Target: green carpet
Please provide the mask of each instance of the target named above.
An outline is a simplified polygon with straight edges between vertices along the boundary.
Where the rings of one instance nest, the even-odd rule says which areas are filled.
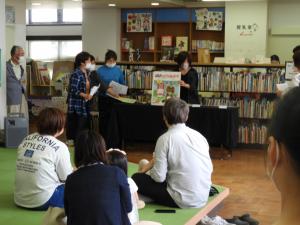
[[[13,194],[15,171],[16,149],[10,149],[0,148],[0,215],[0,225],[40,225],[44,212],[39,212],[27,210],[22,209],[15,206],[13,200]],[[165,225],[182,225],[197,213],[200,209],[176,209],[176,214],[158,214],[154,213],[154,209],[163,209],[167,207],[160,206],[153,204],[147,204],[146,208],[139,211],[141,220],[150,220],[159,222]],[[129,164],[129,173],[130,175],[137,171],[137,166],[134,164]],[[221,191],[223,190],[222,186],[217,188]]]

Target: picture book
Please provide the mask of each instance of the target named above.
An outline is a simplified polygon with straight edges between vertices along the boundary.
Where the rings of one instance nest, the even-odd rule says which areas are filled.
[[[187,36],[184,36],[180,37],[176,37],[176,49],[175,54],[179,54],[177,53],[184,51],[188,51],[188,38]]]
[[[153,105],[164,105],[165,101],[169,98],[174,97],[180,97],[180,86],[181,74],[180,72],[168,71],[154,71],[153,74],[152,90],[151,103]]]

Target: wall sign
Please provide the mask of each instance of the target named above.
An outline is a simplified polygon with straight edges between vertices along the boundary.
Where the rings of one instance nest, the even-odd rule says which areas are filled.
[[[240,36],[252,36],[258,31],[259,27],[257,23],[252,23],[254,24],[240,24],[236,25],[236,29]]]
[[[152,32],[152,13],[128,13],[127,16],[127,32]]]

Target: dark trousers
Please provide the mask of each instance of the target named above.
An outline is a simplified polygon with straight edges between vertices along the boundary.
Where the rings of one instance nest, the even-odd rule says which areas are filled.
[[[68,113],[67,116],[67,126],[66,135],[68,140],[73,140],[75,141],[77,136],[80,132],[84,130],[88,130],[90,125],[89,118],[89,116],[81,116],[75,113]]]
[[[114,105],[118,101],[106,96],[101,96],[100,95],[98,105],[99,103],[99,130],[105,141],[107,149],[112,148],[118,148],[121,146],[114,144],[117,142],[112,134],[114,134],[113,128],[118,125],[111,125],[112,121],[115,122],[115,120],[111,120],[112,116],[112,113]]]
[[[167,184],[166,182],[160,183],[155,182],[150,176],[144,173],[137,173],[132,176],[133,181],[134,180],[138,187],[138,192],[141,194],[151,198],[152,199],[157,203],[161,205],[164,205],[170,207],[178,207],[170,195],[167,190]]]

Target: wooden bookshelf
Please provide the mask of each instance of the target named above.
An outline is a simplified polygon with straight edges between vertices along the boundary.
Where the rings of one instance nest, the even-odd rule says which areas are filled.
[[[122,9],[121,34],[121,43],[123,38],[127,38],[128,40],[132,41],[133,45],[133,49],[141,49],[141,60],[145,62],[159,62],[161,58],[162,54],[161,47],[161,36],[172,36],[173,46],[174,48],[176,45],[176,37],[183,36],[188,37],[188,52],[191,54],[193,61],[197,61],[198,56],[196,51],[192,51],[192,40],[208,40],[222,42],[224,43],[225,35],[224,22],[222,31],[200,31],[196,30],[196,24],[193,18],[194,11],[195,9],[178,8],[178,9],[153,9],[149,11],[149,9],[127,9]],[[165,20],[161,18],[157,20],[153,19],[152,28],[152,32],[138,33],[140,32],[127,32],[127,24],[125,16],[126,12],[131,12],[129,13],[145,11],[143,12],[151,12],[154,18],[159,10],[166,10],[166,14],[167,14]],[[154,51],[148,51],[148,49],[144,49],[145,38],[149,38],[151,36],[155,37],[155,47]],[[220,57],[224,57],[224,50],[222,51],[211,51],[211,61],[213,61],[216,56]],[[129,51],[123,50],[121,45],[121,60],[125,61],[129,60]],[[178,18],[178,10],[182,10],[182,14],[186,17]],[[170,15],[173,11],[174,10],[174,16]],[[169,10],[171,12],[167,12]]]

